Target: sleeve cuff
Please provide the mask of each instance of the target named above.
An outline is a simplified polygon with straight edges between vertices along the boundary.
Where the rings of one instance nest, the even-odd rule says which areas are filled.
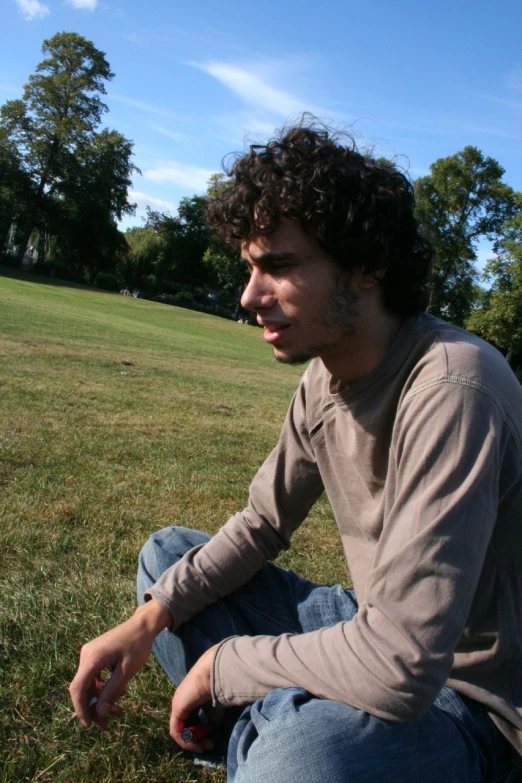
[[[147,602],[153,599],[169,612],[172,619],[171,625],[168,626],[168,630],[173,631],[180,625],[176,623],[170,602],[169,601],[167,596],[153,586],[144,592],[143,595],[145,602]]]
[[[223,685],[220,679],[218,670],[220,657],[223,650],[227,643],[238,636],[230,636],[219,643],[215,652],[212,665],[210,687],[211,687],[212,705],[215,706],[229,706],[224,692]]]

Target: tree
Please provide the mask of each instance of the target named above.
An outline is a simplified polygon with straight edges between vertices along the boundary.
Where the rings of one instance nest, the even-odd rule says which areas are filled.
[[[476,147],[468,146],[453,156],[437,160],[430,168],[430,175],[418,179],[415,184],[417,207],[417,216],[434,246],[435,258],[429,307],[429,312],[462,326],[470,312],[473,295],[473,286],[477,275],[475,267],[477,243],[481,237],[496,241],[503,225],[515,212],[515,195],[513,190],[501,180],[505,170],[493,158],[485,157]]]
[[[241,261],[239,251],[232,248],[220,240],[214,238],[210,242],[203,257],[203,262],[212,270],[223,293],[222,303],[233,308],[235,318],[241,312],[240,301],[241,293],[245,287],[247,276],[246,265]]]
[[[0,126],[9,142],[15,145],[20,157],[21,167],[32,183],[32,199],[23,218],[24,228],[20,245],[20,258],[22,258],[34,227],[38,226],[45,199],[63,178],[71,157],[90,140],[107,107],[102,103],[100,96],[106,92],[104,82],[114,78],[105,56],[92,43],[76,33],[62,32],[43,42],[42,51],[47,57],[40,63],[24,88],[23,99],[7,101],[1,109]]]
[[[121,267],[121,272],[125,283],[133,287],[143,288],[150,293],[154,294],[165,278],[165,240],[151,225],[144,227],[137,227],[127,230],[125,237],[128,247],[127,256]]]
[[[20,158],[16,146],[9,139],[4,129],[0,127],[0,249],[6,249],[17,242],[16,233],[16,223],[17,217],[23,210],[24,206],[31,198],[32,191],[31,182],[22,167]]]
[[[495,247],[498,256],[487,263],[483,277],[492,284],[490,289],[484,293],[478,306],[472,313],[466,324],[468,328],[491,342],[505,354],[508,361],[518,373],[522,381],[522,194],[517,194],[517,201],[520,212],[505,224],[502,235]]]
[[[234,309],[234,316],[238,316],[241,310],[240,303],[240,297],[245,285],[247,277],[246,267],[240,258],[239,249],[231,247],[218,238],[210,236],[209,244],[203,258],[204,263],[213,270],[225,296],[224,297]],[[207,202],[220,196],[230,186],[230,181],[221,173],[214,173],[209,179],[207,191]]]
[[[66,175],[53,189],[54,207],[52,214],[47,214],[47,226],[55,238],[55,251],[64,261],[78,265],[91,283],[99,272],[114,270],[121,255],[126,252],[127,247],[123,234],[118,230],[116,221],[121,219],[126,214],[133,214],[135,207],[127,201],[127,195],[131,182],[131,174],[138,169],[131,163],[133,145],[120,133],[114,130],[103,129],[100,133],[95,133],[76,148],[75,153],[63,161]]]
[[[210,239],[206,219],[207,200],[205,196],[196,195],[190,198],[185,197],[180,200],[177,217],[147,209],[146,227],[152,227],[163,239],[165,243],[165,262],[170,276],[177,286],[183,286],[191,288],[202,287],[212,282],[212,271],[203,262],[203,257],[208,246]]]

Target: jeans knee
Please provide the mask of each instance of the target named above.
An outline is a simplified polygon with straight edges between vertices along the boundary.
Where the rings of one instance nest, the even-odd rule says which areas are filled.
[[[288,783],[292,781],[307,781],[311,783],[344,781],[346,770],[346,747],[340,735],[346,735],[346,726],[341,731],[337,703],[316,699],[301,688],[276,689],[246,709],[237,724],[237,732],[230,743],[228,761],[229,777],[236,783],[267,783]]]
[[[301,689],[291,688],[273,691],[244,711],[237,725],[240,730],[237,736],[232,738],[228,764],[234,773],[229,778],[236,783],[289,783],[297,780],[312,783],[371,783],[383,780],[412,781],[422,780],[426,783],[476,781],[484,779],[481,763],[482,752],[473,730],[435,706],[415,722],[403,723],[386,721],[341,703],[314,698]]]
[[[179,560],[189,551],[196,546],[206,543],[210,539],[209,535],[201,531],[180,527],[172,526],[160,529],[152,534],[141,549],[139,556],[139,574],[148,577],[152,584],[158,580],[162,573]]]
[[[165,529],[160,529],[149,536],[149,537],[141,549],[138,558],[138,564],[139,572],[144,572],[150,575],[156,581],[160,574],[157,573],[158,559],[158,551],[162,546],[162,535]]]

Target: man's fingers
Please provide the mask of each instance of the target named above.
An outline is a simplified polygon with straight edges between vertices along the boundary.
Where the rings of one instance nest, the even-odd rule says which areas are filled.
[[[129,677],[124,675],[120,664],[118,664],[109,679],[103,686],[98,695],[98,702],[95,709],[97,718],[106,718],[109,713],[113,712],[113,708],[120,697],[124,694],[126,685]]]
[[[200,732],[195,730],[190,741],[183,741],[182,734],[184,729],[189,728],[191,716],[201,707],[211,701],[210,672],[215,648],[209,648],[201,657],[187,674],[184,680],[176,689],[172,702],[169,730],[172,737],[181,747],[187,750],[198,752],[211,748],[211,738],[203,738]]]
[[[69,686],[69,691],[75,714],[80,720],[83,726],[87,728],[91,725],[92,719],[91,709],[89,707],[89,702],[96,693],[96,680],[98,672],[88,670],[77,674]]]
[[[189,741],[184,740],[184,730],[187,729],[187,724],[186,720],[181,720],[175,717],[171,717],[170,728],[170,734],[177,744],[185,750],[193,752],[200,753],[212,750],[214,747],[214,743],[210,737],[203,737]],[[197,735],[197,729],[201,727],[196,725],[194,733]]]

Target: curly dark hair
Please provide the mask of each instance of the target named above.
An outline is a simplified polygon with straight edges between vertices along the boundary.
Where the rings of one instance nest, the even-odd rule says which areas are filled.
[[[414,195],[412,183],[392,162],[359,153],[353,139],[346,134],[332,131],[324,125],[304,119],[299,125],[283,130],[265,145],[251,145],[247,153],[236,158],[225,172],[231,178],[228,187],[209,204],[208,218],[211,229],[226,242],[233,245],[256,236],[270,234],[283,218],[296,220],[333,258],[341,268],[375,275],[383,291],[385,304],[392,312],[405,316],[420,313],[427,304],[427,286],[433,253],[429,241],[421,235],[414,213]]]

